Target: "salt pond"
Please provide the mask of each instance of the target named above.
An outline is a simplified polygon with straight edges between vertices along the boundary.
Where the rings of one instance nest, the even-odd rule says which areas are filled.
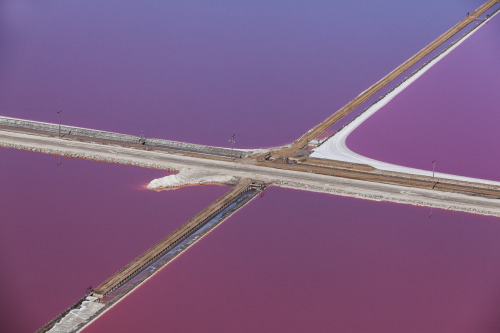
[[[432,161],[436,160],[437,171],[447,173],[499,181],[500,177],[499,155],[500,137],[497,126],[500,121],[498,101],[498,88],[500,84],[500,69],[497,63],[500,47],[498,32],[500,28],[500,16],[496,15],[492,20],[403,91],[385,106],[363,123],[351,134],[347,137],[347,146],[358,154],[382,161],[427,170],[432,170]]]
[[[209,186],[158,193],[145,188],[149,180],[166,172],[111,164],[63,158],[62,165],[58,166],[58,157],[1,148],[0,153],[0,197],[2,201],[0,212],[0,261],[3,267],[0,288],[3,296],[0,300],[1,312],[0,331],[7,332],[35,331],[84,295],[87,287],[96,286],[152,245],[198,212],[225,191],[224,187]]]
[[[238,147],[269,146],[288,143],[319,122],[461,19],[476,4],[452,0],[356,2],[324,2],[284,1],[241,4],[216,1],[205,4],[189,2],[157,2],[65,1],[35,2],[7,0],[0,3],[0,114],[57,123],[56,111],[62,109],[63,123],[81,126],[154,137],[225,146],[234,132]],[[122,331],[164,330],[169,324],[174,331],[231,329],[241,331],[263,327],[275,331],[285,324],[291,330],[322,330],[335,319],[338,326],[386,323],[398,328],[400,322],[418,325],[429,323],[456,325],[441,318],[457,317],[455,324],[490,325],[497,298],[496,242],[497,232],[495,219],[436,211],[429,221],[425,209],[271,189],[265,196],[239,213],[91,326],[88,331],[108,331],[120,325]],[[67,159],[57,168],[57,157],[0,149],[0,171],[2,208],[0,212],[0,261],[2,265],[1,331],[34,331],[80,297],[91,283],[94,287],[222,193],[224,188],[210,186],[158,193],[144,190],[142,186],[163,173],[138,168]]]
[[[85,332],[93,333],[117,331],[228,332],[322,332],[329,331],[352,332],[494,332],[500,329],[497,318],[500,289],[498,282],[500,278],[500,222],[496,218],[434,210],[431,219],[429,208],[382,203],[271,188],[267,190],[264,198],[255,200],[190,250],[89,327]]]

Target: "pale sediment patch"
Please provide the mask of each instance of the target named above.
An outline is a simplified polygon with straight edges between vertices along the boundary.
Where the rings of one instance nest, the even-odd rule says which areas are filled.
[[[75,330],[82,325],[87,323],[89,319],[95,315],[98,311],[102,309],[105,305],[99,302],[99,301],[96,297],[88,296],[82,303],[79,308],[70,311],[58,322],[47,332],[70,332]]]
[[[169,190],[176,189],[181,187],[197,185],[215,184],[226,185],[233,185],[237,182],[237,178],[233,176],[209,171],[203,169],[193,168],[183,168],[179,173],[152,180],[147,186],[148,189],[159,190]]]

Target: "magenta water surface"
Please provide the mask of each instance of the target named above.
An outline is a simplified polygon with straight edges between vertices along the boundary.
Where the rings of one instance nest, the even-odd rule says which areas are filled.
[[[500,328],[498,319],[500,266],[500,224],[497,218],[434,210],[432,218],[428,218],[430,209],[272,188],[267,190],[264,198],[255,200],[151,280],[86,329],[85,333],[150,331],[181,332],[435,332],[497,332]]]
[[[500,16],[497,15],[477,32],[359,127],[347,139],[348,147],[362,155],[386,162],[423,169],[432,169],[432,161],[436,159],[436,169],[441,172],[494,180],[500,180],[500,156],[498,152],[500,141],[498,126],[500,122],[500,106],[498,96],[500,84],[500,67],[498,63],[500,52],[500,40],[498,36],[500,29]]]
[[[0,332],[34,332],[84,295],[87,287],[95,287],[151,246],[197,213],[226,190],[222,187],[208,186],[159,193],[143,188],[149,181],[167,173],[161,171],[89,161],[63,158],[60,167],[56,156],[0,148],[0,197],[2,201],[0,212],[0,262],[2,266],[0,289],[3,296],[0,300]]]

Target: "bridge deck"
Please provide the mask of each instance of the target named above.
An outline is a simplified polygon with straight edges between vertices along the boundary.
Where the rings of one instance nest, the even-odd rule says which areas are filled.
[[[160,256],[186,238],[201,227],[208,220],[220,212],[238,197],[249,190],[251,185],[251,181],[247,179],[242,181],[199,213],[163,239],[120,270],[96,288],[93,293],[94,296],[101,298],[105,296],[117,288],[123,283],[141,271],[145,267]]]

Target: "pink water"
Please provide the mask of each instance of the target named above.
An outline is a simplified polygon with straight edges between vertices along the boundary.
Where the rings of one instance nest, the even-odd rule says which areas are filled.
[[[497,15],[453,52],[447,56],[388,104],[365,122],[347,138],[347,145],[354,151],[365,156],[391,163],[424,169],[432,169],[432,161],[436,159],[436,170],[441,172],[494,180],[500,180],[500,138],[498,127],[500,120],[499,90],[500,84],[500,67],[498,63],[500,52],[500,16]]]
[[[63,109],[63,123],[128,133],[202,143],[229,146],[228,139],[236,132],[237,147],[269,146],[291,142],[413,54],[480,4],[473,1],[456,2],[452,0],[316,3],[298,1],[238,3],[147,2],[69,1],[34,2],[7,0],[0,3],[0,114],[57,123],[57,110]],[[89,331],[144,331],[237,330],[312,330],[368,331],[415,327],[454,327],[497,328],[492,313],[497,314],[496,219],[435,211],[432,220],[427,220],[428,210],[274,189],[270,189],[265,198],[250,205],[98,321]],[[225,189],[209,186],[158,193],[143,190],[142,185],[163,172],[87,161],[63,159],[63,166],[56,167],[58,157],[0,149],[0,262],[2,266],[0,332],[32,332],[82,296],[89,284],[96,285],[221,194]]]
[[[151,280],[85,330],[86,333],[154,331],[175,332],[453,332],[499,332],[500,278],[500,224],[497,218],[434,210],[432,218],[428,219],[429,209],[272,188],[267,190],[264,198],[255,200]]]
[[[57,166],[58,158],[54,156],[0,148],[0,197],[2,201],[0,212],[0,260],[2,267],[0,290],[2,296],[0,300],[0,332],[27,332],[36,330],[83,296],[88,285],[96,286],[152,245],[202,209],[226,190],[222,187],[208,186],[169,192],[156,192],[144,189],[149,180],[167,173],[159,171],[81,160],[62,158],[62,166]]]

